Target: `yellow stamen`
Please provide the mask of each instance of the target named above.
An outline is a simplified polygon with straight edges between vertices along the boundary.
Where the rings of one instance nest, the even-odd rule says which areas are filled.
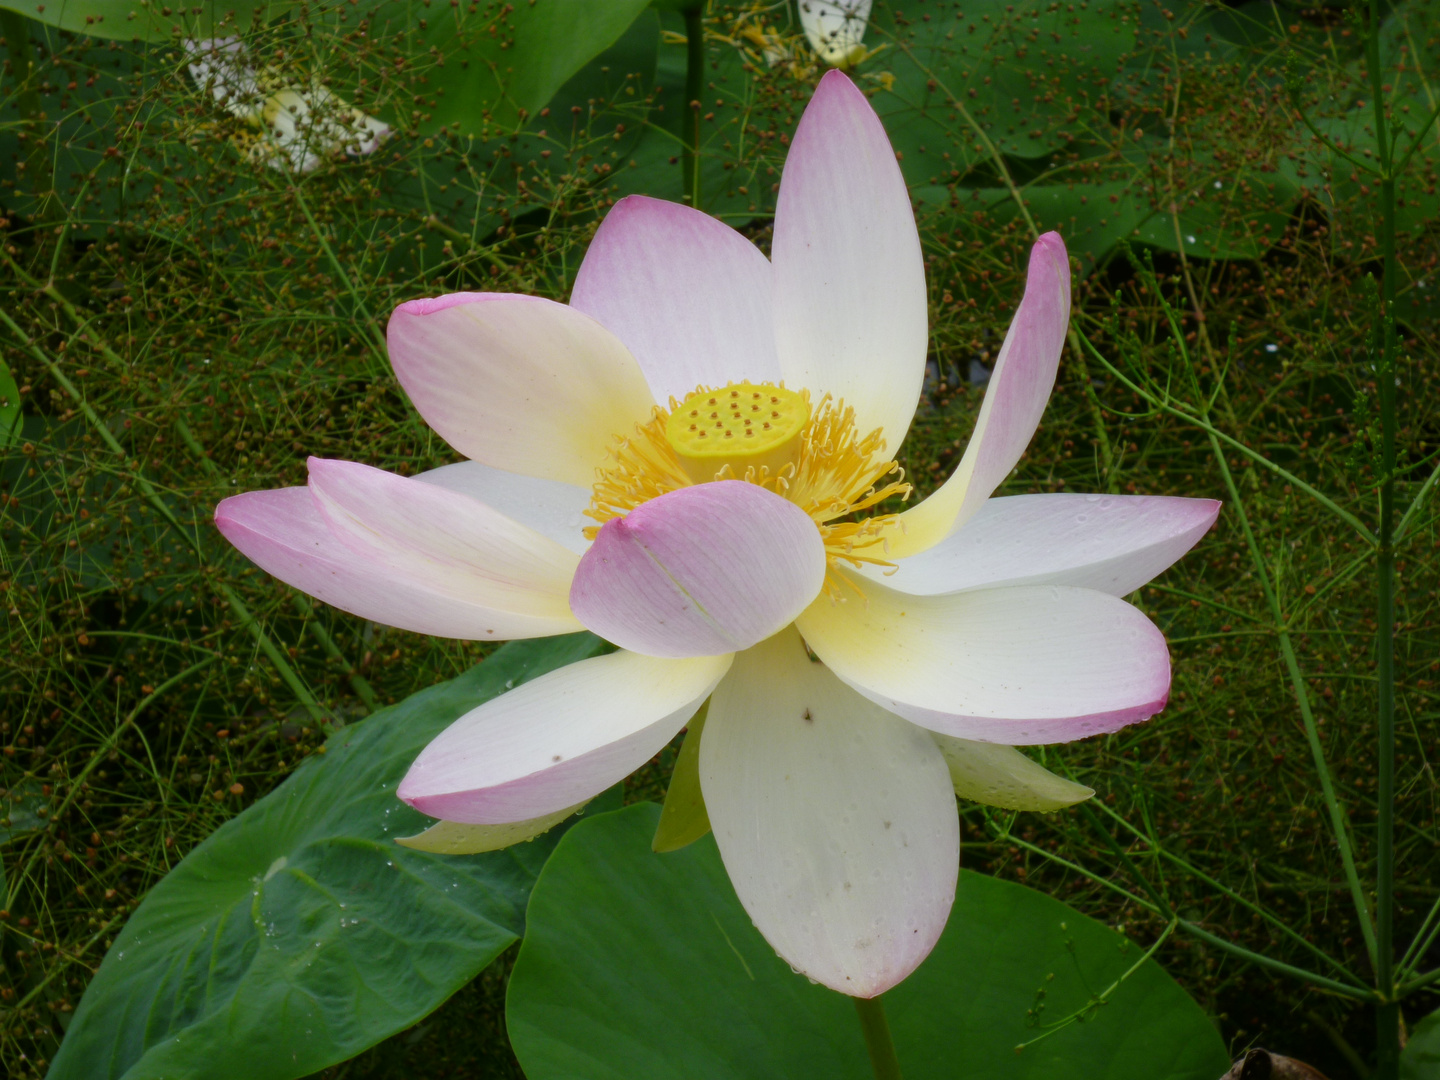
[[[885,455],[885,441],[879,428],[860,437],[852,408],[825,395],[812,409],[808,393],[763,383],[740,383],[717,389],[700,387],[682,402],[671,399],[669,410],[656,406],[648,423],[637,425],[635,437],[616,436],[611,465],[598,469],[588,516],[601,525],[660,495],[696,483],[735,478],[762,486],[797,504],[814,519],[824,541],[829,563],[894,565],[887,560],[888,536],[901,527],[896,514],[856,519],[852,517],[894,496],[907,497],[912,487],[903,482],[903,470]],[[826,592],[838,600],[842,579],[827,573]],[[594,539],[599,525],[585,528],[585,536]]]

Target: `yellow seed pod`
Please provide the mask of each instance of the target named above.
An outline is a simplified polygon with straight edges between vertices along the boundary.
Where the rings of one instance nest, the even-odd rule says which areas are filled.
[[[767,467],[772,476],[794,461],[802,433],[810,417],[809,403],[803,394],[774,385],[742,383],[715,390],[697,390],[672,411],[666,423],[666,439],[676,452],[687,474],[697,483],[710,482],[729,464],[735,478],[743,478],[750,467]]]

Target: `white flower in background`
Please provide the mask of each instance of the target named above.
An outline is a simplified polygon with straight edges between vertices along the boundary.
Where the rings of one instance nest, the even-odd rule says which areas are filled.
[[[817,54],[828,64],[843,69],[851,67],[865,57],[866,49],[862,42],[872,7],[872,0],[801,0],[798,5],[801,24],[809,41]]]
[[[280,170],[304,173],[315,170],[327,158],[342,152],[354,157],[373,153],[391,133],[390,126],[354,107],[310,76],[307,86],[296,87],[293,79],[269,69],[256,70],[245,58],[245,47],[236,37],[185,42],[190,76],[202,87],[208,87],[219,106],[258,130],[254,135],[239,141],[250,159]]]

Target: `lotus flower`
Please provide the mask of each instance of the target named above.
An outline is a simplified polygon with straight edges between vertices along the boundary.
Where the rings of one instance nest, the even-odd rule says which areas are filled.
[[[235,37],[186,41],[183,46],[190,59],[187,69],[196,83],[209,89],[217,104],[255,129],[236,140],[250,159],[279,170],[307,173],[319,167],[325,159],[343,152],[353,157],[371,154],[392,134],[388,124],[364,113],[327,89],[313,76],[305,80],[308,85],[292,86],[284,74],[268,68],[257,71],[248,62],[243,44]]]
[[[708,702],[697,775],[721,855],[744,906],[778,953],[811,978],[852,996],[874,996],[903,979],[930,951],[945,924],[956,887],[959,837],[954,792],[1009,807],[1055,809],[1091,793],[1042,769],[1012,746],[1075,740],[1146,719],[1165,705],[1171,674],[1161,631],[1122,598],[1168,566],[1210,528],[1219,504],[1200,500],[1058,494],[989,498],[1029,444],[1051,390],[1069,319],[1069,267],[1062,239],[1051,232],[1034,244],[1023,298],[1003,345],[968,449],[953,476],[924,502],[896,514],[881,504],[907,490],[891,455],[906,433],[921,391],[928,343],[925,271],[907,190],[878,117],[847,77],[827,73],[802,118],[780,184],[771,260],[730,227],[685,206],[632,196],[612,208],[586,254],[569,304],[496,293],[460,293],[402,304],[387,328],[393,367],[421,417],[467,460],[407,479],[353,462],[310,459],[308,486],[239,495],[220,504],[215,522],[238,548],[271,574],[350,613],[413,631],[482,641],[592,630],[620,647],[537,678],[464,715],[423,750],[399,788],[400,798],[441,821],[429,841],[435,850],[471,850],[533,836],[649,760]]]
[[[872,7],[872,0],[799,0],[799,14],[802,27],[813,49],[827,63],[837,68],[846,69],[860,62],[868,54],[862,42]]]

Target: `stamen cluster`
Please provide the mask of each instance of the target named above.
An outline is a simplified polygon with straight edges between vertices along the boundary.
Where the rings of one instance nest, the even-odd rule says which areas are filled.
[[[883,432],[878,428],[861,437],[856,426],[854,409],[826,394],[812,407],[790,461],[775,468],[765,464],[747,466],[740,476],[729,462],[717,469],[710,480],[736,479],[762,486],[800,506],[817,523],[831,567],[839,563],[893,566],[886,557],[890,530],[901,528],[897,514],[853,518],[894,496],[907,497],[912,489],[904,480],[902,467],[887,457]],[[698,482],[688,471],[667,434],[667,424],[683,403],[671,397],[668,408],[655,406],[650,421],[637,425],[633,436],[617,435],[610,451],[611,463],[597,469],[590,507],[584,513],[598,524],[585,529],[586,536],[593,539],[601,525],[658,496]],[[828,573],[825,591],[837,597],[840,577]],[[720,388],[697,387],[687,402],[697,394],[715,394],[739,383]],[[797,392],[809,408],[809,391]]]

